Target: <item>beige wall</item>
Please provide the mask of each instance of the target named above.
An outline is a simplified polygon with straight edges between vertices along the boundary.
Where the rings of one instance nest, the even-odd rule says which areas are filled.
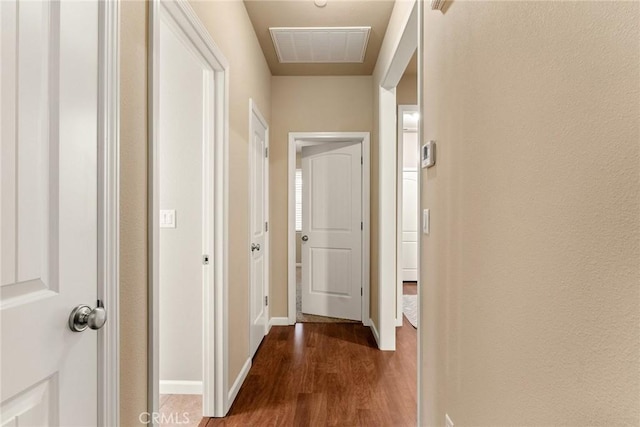
[[[399,83],[396,89],[396,99],[398,105],[417,105],[417,74],[405,73]]]
[[[139,413],[146,410],[147,287],[146,212],[147,195],[146,176],[146,83],[147,28],[146,3],[126,1],[122,3],[121,20],[121,95],[121,314],[122,333],[121,364],[121,424],[129,426],[137,423]],[[229,334],[229,380],[232,384],[248,356],[248,187],[248,134],[249,98],[252,97],[267,120],[271,118],[270,80],[271,75],[242,2],[212,1],[208,2],[192,1],[194,9],[229,62],[231,67],[230,92],[230,134],[229,153],[230,167],[229,282],[229,319],[235,330]]]
[[[272,86],[272,101],[271,108],[273,116],[270,132],[270,200],[271,241],[270,308],[272,317],[287,317],[287,240],[288,202],[287,198],[288,132],[336,131],[357,131],[372,132],[372,76],[314,77],[295,77],[275,76],[271,78]]]
[[[120,425],[131,426],[139,424],[137,416],[147,408],[147,195],[147,92],[146,87],[147,59],[147,6],[145,2],[123,1],[121,5],[120,82],[121,109],[120,114],[120,329]]]
[[[422,425],[442,425],[448,412],[456,426],[557,425],[638,425],[640,421],[640,312],[639,308],[640,268],[640,129],[640,2],[473,2],[453,1],[444,14],[425,8],[425,138],[437,140],[437,164],[423,175],[422,205],[431,209],[431,234],[422,241],[423,378]]]

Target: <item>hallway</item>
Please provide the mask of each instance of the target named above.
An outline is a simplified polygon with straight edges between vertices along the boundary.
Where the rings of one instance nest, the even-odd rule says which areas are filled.
[[[235,402],[226,418],[203,420],[199,426],[282,426],[286,425],[305,426],[317,425],[384,426],[416,426],[416,331],[405,319],[402,327],[397,330],[397,352],[379,352],[369,328],[358,324],[324,324],[312,323],[273,327],[256,354],[251,370]]]

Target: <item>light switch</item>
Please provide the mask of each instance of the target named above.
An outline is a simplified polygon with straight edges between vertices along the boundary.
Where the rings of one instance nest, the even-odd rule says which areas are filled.
[[[424,209],[423,211],[422,220],[423,234],[428,235],[430,231],[430,213],[429,209]]]
[[[160,228],[176,228],[176,211],[174,210],[160,210]]]

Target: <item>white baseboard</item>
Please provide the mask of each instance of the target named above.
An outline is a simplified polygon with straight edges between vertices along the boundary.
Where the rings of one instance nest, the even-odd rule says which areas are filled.
[[[370,318],[369,323],[369,325],[371,329],[374,336],[375,341],[378,346],[379,349],[380,347],[380,341],[379,334],[373,321]]]
[[[225,413],[227,413],[231,407],[236,397],[250,370],[252,360],[249,356],[245,362],[242,368],[233,384],[230,389],[228,393],[228,397],[225,409]]]
[[[202,381],[186,381],[164,380],[159,380],[159,388],[160,394],[178,394],[195,395],[199,395],[203,394],[203,385]]]
[[[302,267],[302,263],[296,263],[296,267]]]
[[[401,327],[403,324],[403,319],[402,315],[397,318],[396,319],[396,324],[395,322],[396,327]]]
[[[269,321],[269,329],[273,326],[287,326],[289,325],[289,321],[288,317],[272,317]]]

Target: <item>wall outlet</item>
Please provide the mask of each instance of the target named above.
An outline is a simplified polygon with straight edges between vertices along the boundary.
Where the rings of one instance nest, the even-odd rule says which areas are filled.
[[[448,414],[445,414],[445,426],[448,427],[454,427],[454,424]]]

